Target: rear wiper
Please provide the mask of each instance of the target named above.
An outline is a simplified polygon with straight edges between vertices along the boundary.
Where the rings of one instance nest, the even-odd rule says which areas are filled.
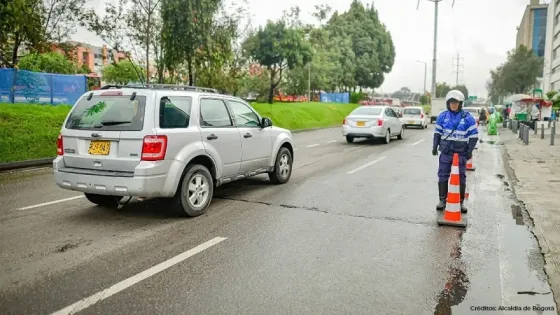
[[[132,123],[132,121],[103,121],[99,123],[94,125],[94,127],[99,128],[104,127],[102,126],[107,126],[118,125]]]

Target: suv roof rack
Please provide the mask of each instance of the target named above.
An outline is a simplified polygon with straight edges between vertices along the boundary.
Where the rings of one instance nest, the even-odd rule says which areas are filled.
[[[145,84],[143,85],[105,85],[99,89],[102,89],[100,90],[117,89],[127,88],[140,89],[161,89],[180,90],[200,92],[214,93],[218,93],[218,90],[211,88],[192,86],[184,85],[162,84]]]

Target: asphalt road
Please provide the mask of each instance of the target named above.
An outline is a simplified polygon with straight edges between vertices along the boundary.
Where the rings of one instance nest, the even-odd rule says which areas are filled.
[[[387,145],[368,142],[347,144],[337,128],[293,134],[296,146],[293,176],[288,184],[278,186],[270,185],[265,175],[220,187],[207,214],[193,219],[176,218],[155,200],[131,204],[119,211],[93,206],[79,194],[59,189],[54,183],[50,168],[0,175],[0,314],[70,314],[75,311],[85,314],[449,314],[479,313],[476,308],[507,306],[555,306],[543,269],[542,257],[525,218],[509,190],[507,168],[503,165],[500,146],[486,142],[479,145],[475,162],[478,170],[469,173],[469,225],[466,230],[437,226],[435,206],[437,199],[436,176],[437,158],[430,155],[432,130],[407,129],[403,141],[395,140]],[[520,311],[524,314],[553,314],[557,312]]]

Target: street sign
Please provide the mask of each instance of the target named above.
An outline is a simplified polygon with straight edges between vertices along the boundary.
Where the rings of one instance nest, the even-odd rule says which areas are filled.
[[[542,98],[543,93],[542,89],[534,89],[533,92],[533,97],[538,98]]]
[[[468,99],[472,101],[473,101],[477,100],[477,96],[469,96]]]

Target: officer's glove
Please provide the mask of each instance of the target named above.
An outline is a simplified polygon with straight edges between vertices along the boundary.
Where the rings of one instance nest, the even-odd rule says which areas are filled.
[[[470,160],[472,159],[472,152],[468,152],[467,155],[467,159]]]
[[[432,154],[433,156],[437,156],[438,153],[437,148],[433,148],[432,150]]]

